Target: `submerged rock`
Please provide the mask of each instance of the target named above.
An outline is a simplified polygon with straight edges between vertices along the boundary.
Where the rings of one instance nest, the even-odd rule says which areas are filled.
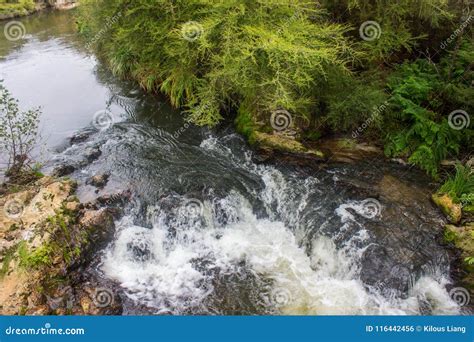
[[[52,173],[54,177],[63,177],[68,175],[74,172],[76,168],[72,165],[67,164],[63,164],[55,168]]]
[[[103,174],[101,175],[96,175],[89,178],[86,182],[86,184],[91,185],[98,188],[104,188],[108,181],[110,176],[107,174]]]
[[[321,149],[329,151],[330,157],[330,161],[334,162],[349,163],[354,163],[361,160],[367,159],[368,157],[379,156],[383,155],[382,151],[378,147],[364,143],[360,143],[355,140],[351,139],[343,138],[338,138],[334,139],[323,139],[318,145]]]
[[[91,131],[83,131],[85,132],[81,132],[77,133],[70,138],[70,144],[72,145],[85,142],[86,141],[89,139],[92,133]]]

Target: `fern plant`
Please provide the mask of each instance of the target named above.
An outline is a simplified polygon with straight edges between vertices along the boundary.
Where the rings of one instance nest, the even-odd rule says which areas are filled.
[[[398,121],[398,129],[388,135],[385,151],[388,156],[402,156],[407,157],[410,163],[418,166],[434,177],[438,177],[439,165],[441,161],[449,156],[455,156],[459,153],[465,133],[451,128],[448,121],[448,115],[441,115],[435,111],[439,106],[438,97],[442,84],[434,66],[422,59],[413,63],[407,63],[401,66],[397,72],[390,78],[389,84],[392,94],[390,101],[394,119]]]

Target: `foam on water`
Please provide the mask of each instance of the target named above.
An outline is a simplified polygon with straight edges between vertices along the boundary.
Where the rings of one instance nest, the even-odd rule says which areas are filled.
[[[310,191],[317,191],[318,180],[310,177],[306,179],[289,178],[273,167],[256,165],[247,161],[246,170],[263,179],[264,188],[255,195],[263,202],[268,217],[257,216],[253,207],[243,194],[233,189],[225,198],[214,198],[202,201],[202,215],[190,217],[186,211],[170,209],[165,199],[148,208],[149,228],[134,225],[132,216],[128,216],[119,221],[115,240],[105,252],[102,268],[106,275],[120,283],[129,298],[156,310],[157,313],[169,312],[174,313],[205,312],[205,307],[215,293],[215,273],[230,274],[241,272],[243,267],[258,278],[264,286],[255,290],[260,292],[260,302],[268,312],[286,314],[418,314],[422,312],[422,303],[429,302],[433,314],[453,314],[459,312],[459,307],[450,297],[445,288],[449,281],[441,275],[424,275],[414,283],[405,297],[392,296],[365,285],[360,279],[360,257],[369,243],[369,234],[350,211],[367,214],[362,204],[355,201],[350,201],[339,206],[334,214],[340,218],[338,230],[348,229],[348,225],[354,222],[359,225],[359,230],[339,246],[329,237],[316,234],[308,242],[306,235],[297,233],[299,217],[307,205]],[[221,148],[216,140],[207,140],[200,146],[216,153],[228,154],[228,150]],[[180,197],[178,203],[185,201],[186,197]]]

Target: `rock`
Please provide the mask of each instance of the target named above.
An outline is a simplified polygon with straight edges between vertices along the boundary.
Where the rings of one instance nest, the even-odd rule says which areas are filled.
[[[52,175],[55,177],[63,177],[72,173],[75,171],[75,167],[72,165],[65,164],[57,167],[53,170]]]
[[[109,175],[107,174],[103,174],[101,175],[96,175],[92,177],[89,178],[86,182],[86,184],[94,186],[98,188],[102,188],[107,184],[109,177]]]
[[[468,222],[465,226],[459,227],[452,225],[447,225],[446,228],[445,237],[449,242],[453,242],[463,253],[464,257],[474,257],[474,222]],[[473,266],[473,272],[474,270],[474,264]]]
[[[454,160],[442,160],[440,163],[441,166],[446,167],[450,167],[454,168],[459,162],[460,161]]]
[[[470,263],[470,258],[474,258],[474,222],[470,222],[465,225],[460,227],[452,225],[447,225],[445,228],[445,240],[454,244],[461,252],[460,260],[461,259],[462,270],[461,275],[462,285],[470,291],[471,298],[474,298],[474,264]]]
[[[80,208],[81,206],[79,202],[68,202],[66,205],[66,209],[73,212],[77,212]]]
[[[474,169],[474,157],[472,157],[466,162],[466,166],[472,168],[470,169]]]
[[[100,196],[93,201],[93,204],[99,207],[102,206],[112,206],[118,203],[122,203],[122,202],[130,200],[132,194],[130,190],[123,190],[125,191],[114,193],[105,194],[101,196]]]
[[[408,164],[404,159],[398,158],[394,158],[390,159],[392,162],[405,166],[409,165]]]
[[[318,144],[319,148],[329,151],[331,156],[330,159],[331,162],[351,163],[366,159],[373,156],[382,155],[382,151],[377,147],[366,143],[358,143],[355,139],[341,138],[336,138],[334,139],[324,139]]]
[[[99,147],[94,147],[96,148],[89,148],[85,151],[84,155],[88,163],[91,163],[96,160],[100,157],[102,153]]]
[[[89,139],[91,132],[79,132],[70,138],[70,143],[71,145],[81,143]]]
[[[288,152],[303,153],[308,150],[299,142],[292,139],[289,139],[281,135],[269,134],[260,132],[256,132],[255,136],[257,144],[262,147],[267,147],[282,151]]]
[[[86,259],[92,255],[97,250],[104,247],[106,245],[113,235],[115,226],[114,219],[111,209],[106,208],[98,210],[86,210],[83,214],[79,221],[79,225],[88,232],[88,241],[87,245],[83,246],[83,254]]]
[[[382,179],[377,185],[377,189],[381,196],[386,199],[390,201],[397,202],[401,204],[412,203],[421,203],[425,201],[428,202],[429,196],[423,190],[407,184],[401,180],[391,175],[385,174]]]
[[[365,250],[361,260],[361,280],[366,284],[383,289],[387,288],[398,291],[400,293],[405,293],[408,291],[410,280],[410,272],[406,264],[401,263],[397,264],[392,260],[384,247],[375,244],[370,246]]]
[[[82,217],[79,222],[82,226],[93,227],[102,227],[106,229],[104,230],[110,229],[114,227],[113,219],[112,215],[108,209],[101,209],[99,210],[88,210],[84,212]]]
[[[264,149],[266,148],[271,149],[282,152],[295,153],[295,154],[304,155],[319,160],[326,160],[325,154],[321,151],[314,149],[309,149],[299,142],[293,139],[280,134],[270,134],[259,132],[255,132],[254,135],[255,141],[259,147]]]
[[[48,315],[51,313],[51,309],[46,305],[43,305],[36,307],[33,309],[28,311],[27,313],[28,315],[37,316],[43,316]]]
[[[116,293],[113,287],[105,284],[86,284],[79,289],[80,295],[80,305],[85,315],[117,315],[122,314],[122,300]]]
[[[454,203],[451,197],[447,194],[439,194],[437,193],[432,195],[432,200],[443,212],[446,215],[450,222],[456,224],[460,222],[462,217],[462,205]]]
[[[88,295],[84,295],[86,296],[81,297],[80,302],[81,307],[84,312],[86,315],[90,315],[91,313],[91,309],[93,305],[93,303],[91,299]]]

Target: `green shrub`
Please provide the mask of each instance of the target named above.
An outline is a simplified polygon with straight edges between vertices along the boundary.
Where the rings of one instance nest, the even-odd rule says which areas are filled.
[[[354,57],[354,52],[345,36],[347,26],[325,22],[323,13],[316,3],[300,0],[249,1],[233,0],[215,2],[202,0],[179,2],[168,0],[138,0],[128,4],[126,10],[121,9],[129,2],[121,0],[108,1],[86,0],[81,5],[79,20],[81,31],[97,43],[97,48],[110,63],[112,69],[119,75],[129,75],[138,80],[142,87],[150,91],[161,91],[168,95],[173,105],[188,107],[187,114],[190,120],[199,125],[215,125],[221,120],[223,111],[238,107],[244,101],[255,116],[268,120],[272,111],[283,107],[295,116],[308,120],[318,100],[314,91],[326,83],[326,79],[332,77],[332,71],[348,72],[346,66]],[[109,25],[104,25],[110,17],[120,17]]]
[[[26,111],[20,111],[18,102],[2,84],[0,79],[0,151],[6,154],[7,160],[7,170],[6,175],[10,177],[18,176],[31,162],[31,153],[36,143],[38,132],[39,118],[42,112],[38,109],[34,109]]]
[[[163,0],[82,0],[77,23],[84,36],[117,75],[134,78],[146,90],[166,93],[174,106],[184,108],[188,119],[196,124],[213,126],[219,123],[225,115],[237,113],[236,126],[252,142],[255,138],[255,131],[271,131],[270,118],[275,111],[286,110],[291,116],[293,125],[302,132],[301,137],[315,139],[326,133],[357,132],[385,141],[387,155],[404,157],[436,178],[441,160],[472,150],[472,129],[456,130],[449,128],[448,114],[457,109],[473,113],[473,73],[474,47],[466,32],[459,32],[457,39],[436,52],[436,59],[415,60],[422,54],[413,50],[425,42],[435,47],[452,34],[459,23],[465,3],[454,4],[446,0],[388,1],[339,0],[335,1],[277,0],[236,0],[220,1],[198,0],[181,1]],[[381,27],[380,37],[369,42],[359,36],[360,25],[368,21],[376,21]],[[388,62],[399,61],[402,57],[407,59],[400,67],[393,68]]]

